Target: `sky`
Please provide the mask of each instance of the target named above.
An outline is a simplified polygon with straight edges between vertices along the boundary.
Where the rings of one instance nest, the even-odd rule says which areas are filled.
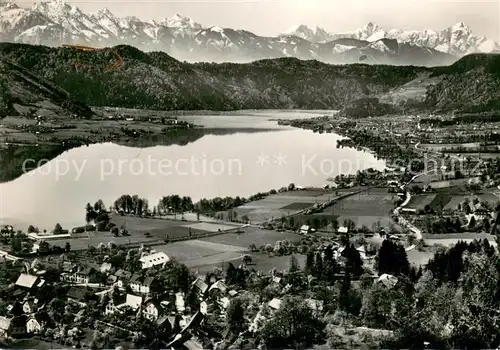
[[[495,40],[500,40],[500,0],[467,0],[463,1],[435,0],[283,0],[255,0],[251,1],[231,0],[220,1],[208,0],[79,0],[65,0],[87,11],[92,12],[107,6],[116,16],[136,16],[144,20],[158,20],[178,14],[189,17],[205,26],[217,25],[223,27],[249,30],[259,35],[275,35],[284,31],[294,25],[305,24],[312,27],[319,26],[331,32],[341,32],[353,30],[363,26],[370,21],[388,29],[396,28],[405,30],[416,29],[443,29],[461,21],[467,24],[476,35],[483,35]],[[30,6],[32,1],[18,0],[22,6]]]

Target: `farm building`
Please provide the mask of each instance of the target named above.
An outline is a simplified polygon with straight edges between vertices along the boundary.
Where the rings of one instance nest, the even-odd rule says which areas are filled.
[[[164,252],[158,252],[148,255],[144,256],[139,259],[142,264],[142,268],[144,269],[159,265],[163,265],[171,260],[170,259]]]

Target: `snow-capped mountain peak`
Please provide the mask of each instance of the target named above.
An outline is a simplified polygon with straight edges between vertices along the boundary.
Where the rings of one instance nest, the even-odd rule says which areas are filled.
[[[306,25],[300,24],[302,25],[295,25],[284,31],[281,35],[288,36],[292,35],[312,42],[325,42],[331,40],[331,35],[324,29],[317,26],[315,28],[311,28]]]
[[[169,18],[167,18],[161,22],[162,24],[172,28],[180,28],[185,29],[190,28],[196,30],[200,30],[203,28],[202,25],[196,22],[190,18],[183,16],[179,14],[175,14],[175,15]]]
[[[210,59],[217,61],[244,61],[278,57],[295,57],[303,59],[315,59],[333,63],[358,62],[361,56],[369,56],[371,61],[401,64],[433,64],[434,56],[441,63],[445,60],[473,52],[492,52],[500,49],[497,43],[482,37],[474,36],[471,30],[465,23],[461,22],[442,30],[404,30],[396,29],[386,30],[372,21],[354,31],[342,33],[331,33],[320,27],[310,27],[303,24],[294,26],[276,37],[266,37],[257,35],[245,30],[235,30],[218,26],[205,27],[190,18],[178,14],[160,21],[149,21],[134,17],[116,17],[109,9],[104,8],[92,14],[85,13],[77,7],[62,0],[37,0],[31,8],[21,8],[11,0],[0,4],[0,40],[46,45],[79,44],[99,47],[127,44],[146,51],[164,51],[179,59],[191,60]]]

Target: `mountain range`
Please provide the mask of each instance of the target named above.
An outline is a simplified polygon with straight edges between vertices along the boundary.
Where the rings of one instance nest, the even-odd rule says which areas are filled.
[[[105,8],[95,13],[88,14],[62,0],[39,0],[30,8],[21,8],[13,2],[0,3],[0,41],[56,46],[64,44],[86,45],[97,47],[106,47],[126,44],[144,51],[163,51],[178,59],[193,62],[207,61],[216,62],[248,62],[256,60],[283,57],[293,57],[305,60],[313,59],[327,63],[339,64],[360,62],[381,64],[430,66],[450,64],[465,54],[480,52],[495,52],[500,48],[494,41],[473,35],[469,27],[461,22],[445,30],[404,31],[395,29],[387,31],[375,24],[369,23],[363,28],[347,33],[330,33],[320,28],[312,29],[304,25],[296,26],[275,37],[260,36],[245,30],[238,30],[216,26],[206,27],[189,18],[178,15],[159,21],[144,21],[136,17],[118,17]]]
[[[261,60],[246,64],[228,63],[188,63],[177,60],[163,52],[144,52],[130,46],[123,45],[103,50],[85,51],[64,47],[54,47],[0,42],[0,116],[21,114],[31,116],[48,103],[61,107],[63,116],[74,115],[85,117],[89,115],[89,106],[107,106],[162,110],[226,110],[249,109],[344,109],[344,114],[353,118],[388,113],[407,113],[411,110],[477,112],[500,110],[500,54],[473,54],[465,56],[450,66],[440,67],[395,66],[358,64],[344,65],[331,65],[313,60],[306,61],[295,58],[285,58]],[[122,59],[109,70],[109,63],[117,55]]]

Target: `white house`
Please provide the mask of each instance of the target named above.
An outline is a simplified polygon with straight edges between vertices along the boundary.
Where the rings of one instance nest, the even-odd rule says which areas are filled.
[[[302,225],[300,229],[300,234],[307,234],[311,232],[311,230],[309,226],[307,225]]]
[[[40,279],[36,276],[31,275],[22,273],[18,278],[15,284],[18,286],[29,289],[31,289],[35,287],[39,284],[40,284]]]
[[[117,306],[118,309],[120,309],[127,306],[131,308],[131,309],[135,311],[136,310],[142,305],[142,297],[130,294],[127,294],[125,303],[122,304]]]
[[[348,228],[343,226],[341,227],[339,227],[338,232],[339,233],[344,234],[348,233]]]
[[[150,292],[151,286],[154,280],[154,277],[149,276],[144,278],[139,275],[135,274],[136,275],[133,275],[130,281],[130,286],[133,292],[138,293],[145,294],[149,294]]]
[[[28,334],[34,334],[39,333],[42,329],[42,322],[39,318],[35,317],[32,317],[27,321],[26,326],[26,330]]]
[[[161,315],[163,308],[160,303],[153,300],[149,300],[143,305],[143,309],[142,311],[144,316],[150,320],[157,320]]]
[[[269,307],[275,310],[277,310],[281,307],[282,301],[280,299],[274,298],[268,304]]]
[[[164,252],[158,252],[148,255],[144,256],[139,259],[142,264],[142,269],[150,268],[154,266],[163,265],[171,260],[170,259]]]
[[[23,305],[22,306],[23,312],[26,314],[31,314],[35,312],[36,310],[36,300],[34,300],[30,299],[30,300],[25,301]]]

